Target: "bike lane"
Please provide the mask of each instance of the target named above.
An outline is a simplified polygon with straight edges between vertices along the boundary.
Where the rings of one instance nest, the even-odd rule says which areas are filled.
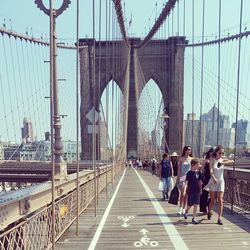
[[[97,229],[88,250],[99,249],[161,249],[188,249],[185,243],[163,209],[160,203],[151,190],[148,185],[142,177],[139,171],[127,167],[119,182],[107,208]]]

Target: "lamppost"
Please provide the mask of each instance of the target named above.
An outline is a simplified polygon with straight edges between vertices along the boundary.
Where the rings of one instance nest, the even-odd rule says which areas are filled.
[[[67,167],[65,163],[62,159],[63,151],[63,146],[61,140],[61,117],[59,113],[58,89],[57,68],[56,60],[57,56],[57,46],[56,39],[57,41],[56,30],[56,18],[66,10],[71,2],[70,0],[63,0],[60,8],[56,9],[53,8],[53,1],[55,0],[50,0],[50,8],[46,8],[44,4],[43,5],[43,0],[35,0],[35,3],[39,9],[45,13],[46,15],[50,16],[50,84],[51,116],[51,132],[54,136],[54,142],[52,138],[52,143],[51,156],[53,164],[52,165],[53,171],[54,171],[52,175],[53,179],[58,180],[65,179],[67,176]]]
[[[166,140],[166,131],[168,127],[168,123],[167,119],[169,119],[170,118],[168,114],[164,113],[160,116],[161,120],[161,128],[163,129],[164,143],[165,149],[164,147],[165,152],[170,153],[170,152],[167,141]]]

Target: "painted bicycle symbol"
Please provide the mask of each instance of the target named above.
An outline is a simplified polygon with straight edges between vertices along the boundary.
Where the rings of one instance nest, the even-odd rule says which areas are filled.
[[[149,237],[148,238],[147,233],[150,232],[145,229],[141,229],[139,232],[143,234],[143,236],[139,241],[135,241],[134,244],[135,247],[149,246],[148,245],[152,247],[156,247],[160,244],[156,241],[151,241]]]
[[[151,241],[150,238],[147,237],[147,235],[144,235],[139,241],[135,241],[134,244],[135,247],[142,247],[144,244],[144,246],[148,246],[148,245],[152,247],[156,247],[160,244],[156,241]]]

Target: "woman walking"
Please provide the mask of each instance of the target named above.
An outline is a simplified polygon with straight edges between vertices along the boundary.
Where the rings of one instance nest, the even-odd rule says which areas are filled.
[[[212,159],[210,161],[209,165],[210,173],[211,177],[208,183],[204,188],[204,189],[209,190],[211,200],[209,205],[209,209],[207,215],[208,220],[210,220],[212,215],[211,212],[215,203],[216,199],[216,195],[217,197],[219,207],[218,212],[218,217],[217,224],[222,225],[223,225],[221,218],[223,210],[223,199],[225,187],[225,183],[223,175],[224,169],[224,164],[228,163],[232,163],[234,161],[225,160],[221,159],[224,154],[224,150],[223,146],[219,145],[215,148],[215,149],[212,155]]]
[[[205,160],[202,167],[202,179],[203,183],[202,188],[203,188],[208,184],[210,177],[209,163],[212,157],[212,154],[214,150],[213,148],[210,148],[204,155]],[[207,214],[208,204],[208,196],[209,192],[203,189],[202,192],[200,199],[200,212],[203,212],[203,214]]]
[[[177,182],[177,186],[180,192],[180,201],[179,210],[178,212],[180,215],[184,213],[186,204],[186,194],[184,193],[186,176],[187,172],[190,170],[191,166],[190,161],[191,163],[192,158],[192,154],[191,147],[189,146],[184,146],[182,153],[178,160],[178,169]]]

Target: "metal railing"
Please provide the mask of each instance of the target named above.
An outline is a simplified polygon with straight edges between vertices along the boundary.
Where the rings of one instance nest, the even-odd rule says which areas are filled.
[[[14,222],[2,231],[0,231],[0,249],[3,250],[26,250],[24,249],[35,250],[50,249],[52,245],[52,209],[51,204],[47,204],[47,206],[41,208],[31,213],[27,214],[19,220]],[[77,218],[77,198],[76,187],[74,189],[58,198],[55,204],[55,209],[56,213],[55,220],[55,237],[57,241],[61,236]],[[81,214],[85,210],[95,197],[94,178],[94,173],[90,174],[92,175],[86,174],[91,177],[86,178],[82,177],[85,181],[80,185],[79,192],[80,208],[79,210]],[[122,169],[121,165],[116,165],[113,171],[114,175],[111,174],[112,170],[112,166],[106,167],[100,167],[97,173],[97,192],[101,192],[104,188],[112,182],[111,178],[116,176],[120,173]],[[0,206],[0,212],[4,211]]]
[[[234,178],[233,177],[233,172],[232,168],[226,167],[224,172],[225,184],[225,189],[224,200],[229,203],[233,206],[238,208],[243,211],[250,212],[250,170],[248,169],[235,169]]]

